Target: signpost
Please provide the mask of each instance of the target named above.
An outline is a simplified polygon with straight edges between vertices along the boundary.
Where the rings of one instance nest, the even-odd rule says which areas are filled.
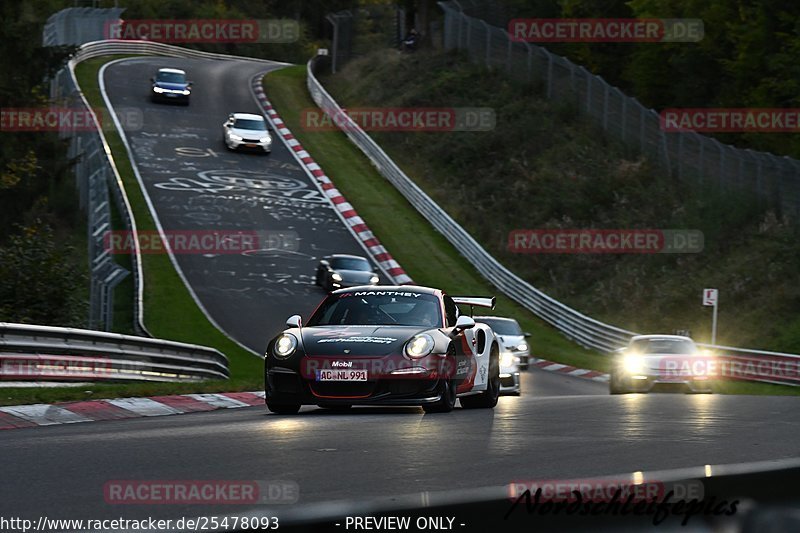
[[[716,344],[717,321],[718,303],[718,289],[704,289],[703,294],[703,306],[713,306],[712,332],[711,341],[712,346]]]

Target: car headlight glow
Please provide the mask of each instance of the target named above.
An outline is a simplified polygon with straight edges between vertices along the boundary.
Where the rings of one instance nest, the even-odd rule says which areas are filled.
[[[341,282],[343,279],[341,275],[335,272],[333,273],[332,273],[331,277],[334,281]]]
[[[508,367],[513,366],[514,362],[514,356],[510,353],[504,353],[501,355],[500,362],[500,366],[503,367]]]
[[[644,358],[639,354],[625,354],[623,357],[623,368],[626,373],[640,373],[644,368]]]
[[[372,276],[370,279],[370,283],[373,284],[377,284],[379,281],[379,277],[377,276]]]
[[[190,94],[190,90],[186,89],[185,89],[181,91],[183,95],[188,95]]]
[[[263,143],[271,143],[271,137],[268,136],[260,138],[260,142]]]
[[[286,358],[292,355],[296,350],[298,343],[297,339],[294,335],[287,333],[282,333],[277,339],[274,345],[274,349],[273,350],[276,357],[281,358]]]
[[[232,140],[236,141],[240,141],[244,138],[240,136],[235,134],[229,134],[229,138]]]
[[[524,351],[528,349],[528,345],[525,343],[521,343],[515,348],[519,351]]]
[[[419,334],[408,341],[405,347],[405,351],[406,355],[412,358],[418,358],[423,357],[429,354],[433,351],[435,343],[433,338],[427,334]]]
[[[153,89],[154,92],[158,93],[162,93],[166,91],[166,90],[160,87],[154,86]]]

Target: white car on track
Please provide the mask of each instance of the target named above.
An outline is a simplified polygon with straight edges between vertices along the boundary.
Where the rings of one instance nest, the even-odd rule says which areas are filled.
[[[266,153],[270,153],[273,141],[270,129],[263,116],[257,114],[243,113],[231,113],[226,121],[223,125],[223,139],[228,149],[232,150],[245,149],[249,149]]]
[[[671,335],[639,335],[631,338],[628,346],[614,353],[609,383],[610,394],[622,394],[636,392],[648,392],[652,390],[678,390],[688,392],[712,392],[714,381],[717,376],[717,360],[713,352],[700,349],[690,337]]]

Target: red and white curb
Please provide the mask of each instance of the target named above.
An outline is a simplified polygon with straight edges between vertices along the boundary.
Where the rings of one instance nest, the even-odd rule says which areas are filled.
[[[176,395],[145,398],[131,398],[107,399],[50,404],[37,404],[0,407],[0,430],[74,423],[172,415],[215,410],[240,408],[264,405],[264,391],[260,392],[244,392]]]
[[[263,74],[254,77],[252,81],[252,91],[273,126],[289,150],[312,178],[320,189],[329,199],[350,231],[363,245],[384,272],[391,276],[396,284],[412,284],[412,280],[375,236],[353,207],[337,189],[331,180],[303,147],[286,126],[266,96],[261,81]]]
[[[609,374],[593,370],[583,369],[542,359],[532,357],[528,360],[530,364],[542,370],[561,373],[567,375],[573,376],[600,382],[608,382],[609,378]]]

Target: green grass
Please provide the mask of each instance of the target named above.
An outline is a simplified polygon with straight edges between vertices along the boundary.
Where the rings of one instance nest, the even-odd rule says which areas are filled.
[[[455,248],[422,217],[393,186],[382,177],[363,154],[340,132],[306,132],[300,126],[301,110],[317,108],[305,90],[305,66],[296,66],[269,73],[264,80],[265,89],[269,98],[291,130],[322,167],[372,230],[417,284],[442,288],[454,295],[497,295],[496,314],[516,317],[525,331],[531,332],[535,356],[558,361],[584,368],[607,370],[607,360],[604,356],[576,345],[492,287],[458,252]]]
[[[300,115],[303,109],[317,109],[305,90],[305,66],[296,66],[268,73],[263,80],[268,97],[293,133],[336,185],[386,247],[416,283],[443,288],[451,294],[479,295],[492,294],[498,296],[495,313],[516,318],[524,329],[531,333],[532,355],[582,368],[608,371],[608,357],[578,346],[528,311],[500,293],[473,268],[466,261],[446,239],[428,224],[397,190],[382,177],[363,154],[339,131],[304,131],[300,123]],[[798,388],[743,382],[724,382],[716,390],[728,394],[800,394]]]
[[[144,307],[145,325],[155,337],[217,348],[229,358],[231,376],[229,380],[210,381],[197,384],[163,383],[135,384],[92,384],[84,387],[32,388],[0,388],[0,405],[61,401],[128,396],[175,394],[198,392],[256,390],[263,388],[262,362],[258,357],[248,352],[227,337],[210,323],[194,302],[167,255],[145,254],[143,258],[144,282]],[[124,184],[139,231],[156,229],[134,174],[121,139],[117,132],[106,130],[105,134]],[[79,83],[93,108],[105,108],[96,80],[101,65],[119,57],[103,57],[79,64],[76,72]]]

